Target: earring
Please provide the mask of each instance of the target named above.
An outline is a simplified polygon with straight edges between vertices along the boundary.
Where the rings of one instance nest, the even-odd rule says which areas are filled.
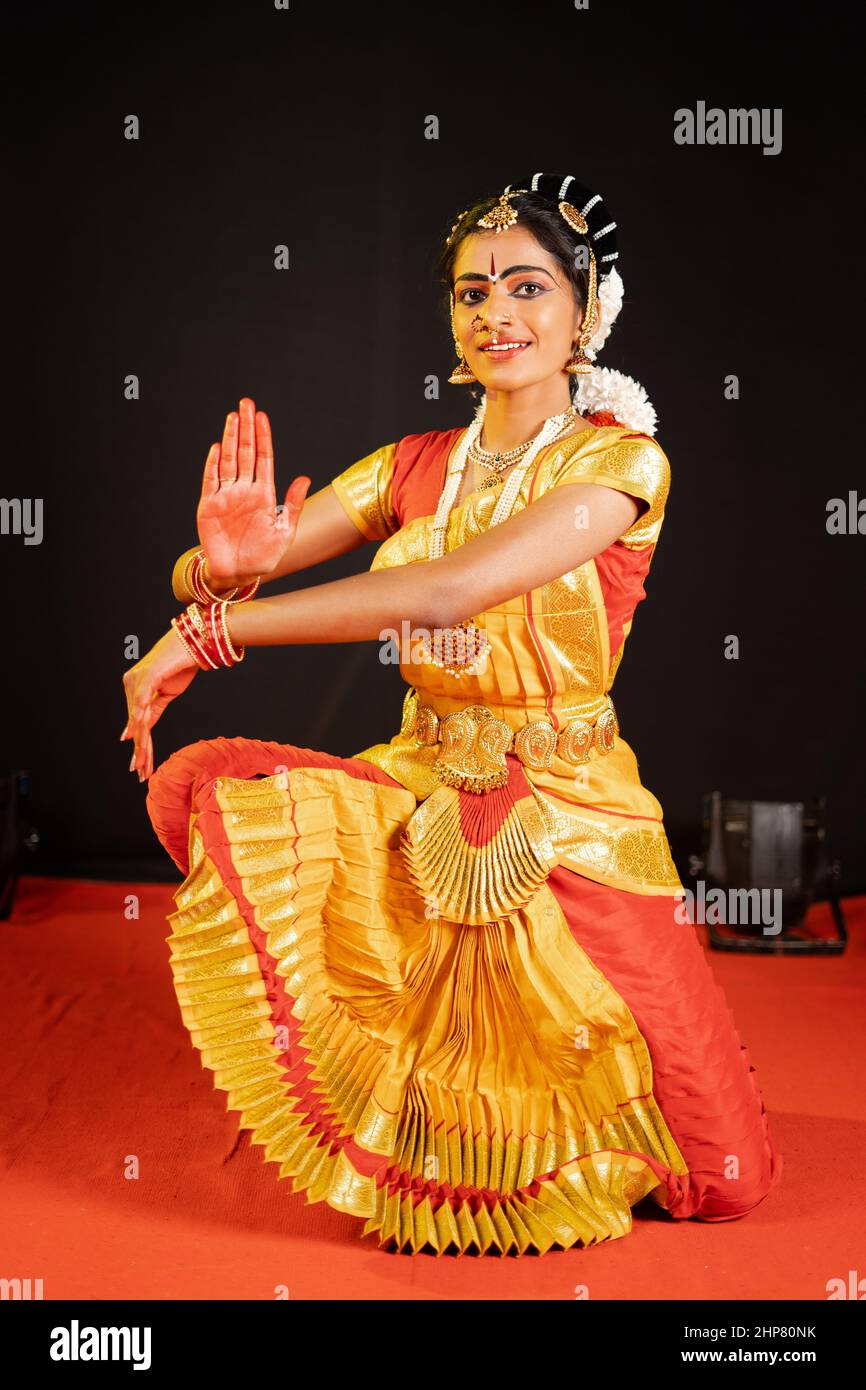
[[[571,375],[581,375],[591,373],[594,369],[594,363],[589,359],[584,350],[585,339],[583,333],[581,336],[575,345],[572,355],[565,365],[566,372]]]
[[[571,357],[566,364],[565,371],[571,375],[582,375],[591,373],[594,369],[594,364],[587,355],[585,349],[591,338],[596,325],[596,264],[594,255],[590,247],[589,284],[587,298],[587,307],[579,336]]]
[[[466,361],[454,325],[454,296],[451,292],[451,330],[459,360],[448,379],[450,384],[470,384],[477,381],[477,379]]]

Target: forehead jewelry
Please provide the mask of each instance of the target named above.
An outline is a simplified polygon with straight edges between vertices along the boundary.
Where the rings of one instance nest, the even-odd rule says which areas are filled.
[[[476,225],[498,233],[507,229],[518,221],[518,213],[511,205],[509,200],[518,194],[530,191],[523,188],[503,192],[499,197],[497,203],[490,211],[477,221]]]

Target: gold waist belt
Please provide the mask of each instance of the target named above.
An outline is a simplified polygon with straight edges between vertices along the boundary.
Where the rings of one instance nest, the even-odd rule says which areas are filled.
[[[557,733],[550,720],[543,719],[532,722],[515,732],[486,706],[472,705],[440,718],[431,706],[418,704],[405,730],[420,746],[441,743],[442,747],[434,766],[435,775],[447,785],[479,793],[504,785],[508,778],[506,753],[513,753],[527,767],[539,771],[549,769],[555,754],[575,766],[589,761],[593,746],[604,755],[612,750],[619,727],[612,701],[609,696],[607,705],[594,720],[574,718]]]

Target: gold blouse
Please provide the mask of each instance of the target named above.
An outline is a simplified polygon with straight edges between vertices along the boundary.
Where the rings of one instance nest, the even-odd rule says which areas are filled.
[[[470,617],[485,632],[492,646],[483,671],[457,679],[430,664],[400,664],[405,683],[441,717],[472,704],[486,705],[515,731],[536,720],[548,719],[559,729],[576,717],[592,722],[605,707],[631,626],[631,610],[620,617],[618,646],[613,655],[602,576],[608,551],[546,584]],[[525,769],[545,843],[553,848],[554,862],[601,883],[643,894],[675,894],[682,886],[671,856],[659,801],[640,781],[635,754],[619,733],[610,753],[593,748],[588,762],[578,769],[556,754],[548,770]],[[635,555],[637,602],[644,595],[641,586],[662,525],[670,483],[670,465],[656,441],[620,426],[593,426],[543,449],[521,486],[512,515],[557,486],[572,482],[597,483],[631,494],[648,505],[615,545]],[[428,562],[433,512],[402,523],[396,511],[392,485],[400,444],[391,442],[360,459],[331,483],[348,516],[368,539],[380,541],[371,570]],[[379,743],[355,755],[378,766],[423,802],[441,785],[432,770],[439,748],[419,745],[405,727],[387,743]],[[499,494],[497,489],[472,492],[451,511],[445,541],[446,553],[487,530]]]

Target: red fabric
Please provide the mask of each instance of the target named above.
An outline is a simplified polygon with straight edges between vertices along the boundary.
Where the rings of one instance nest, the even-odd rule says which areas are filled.
[[[618,540],[594,557],[602,592],[608,627],[610,647],[610,661],[612,662],[622,644],[626,625],[633,617],[636,607],[646,596],[643,583],[650,566],[654,545],[649,545],[639,550],[631,549]]]
[[[648,1046],[653,1066],[653,1093],[689,1169],[687,1176],[677,1176],[648,1156],[647,1162],[665,1181],[671,1215],[720,1222],[741,1216],[758,1204],[779,1181],[783,1161],[771,1135],[755,1073],[724,996],[709,967],[693,926],[676,922],[673,897],[645,897],[596,884],[560,867],[548,879],[577,942],[627,1004]],[[727,1179],[724,1172],[732,1157],[739,1163],[739,1177]]]
[[[392,506],[401,527],[419,517],[435,514],[444,482],[448,455],[455,441],[465,427],[457,427],[446,431],[433,430],[425,433],[408,435],[399,441],[395,454],[392,478]]]
[[[462,789],[458,791],[459,803],[460,827],[466,842],[477,847],[487,844],[499,830],[517,800],[532,794],[520,761],[513,755],[507,755],[508,779],[506,784],[483,795]]]

